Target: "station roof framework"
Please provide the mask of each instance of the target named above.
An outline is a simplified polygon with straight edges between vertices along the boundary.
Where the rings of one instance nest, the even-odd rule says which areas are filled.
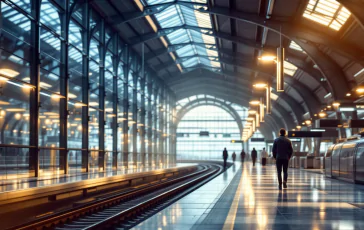
[[[359,1],[309,0],[264,0],[260,1],[244,0],[131,0],[120,1],[108,0],[104,1],[94,0],[90,3],[114,28],[126,42],[142,55],[142,43],[145,48],[145,61],[175,92],[178,99],[206,93],[247,107],[251,95],[252,85],[256,78],[265,79],[274,85],[274,65],[257,62],[258,57],[263,54],[275,52],[275,48],[279,46],[281,33],[283,39],[282,43],[286,50],[286,89],[284,93],[276,93],[273,86],[274,103],[282,108],[276,111],[277,118],[283,119],[283,114],[292,116],[295,124],[300,124],[307,116],[311,116],[323,106],[334,101],[351,101],[355,99],[346,96],[364,81],[364,62],[363,55],[364,45],[361,41],[364,35],[364,18],[358,9],[363,9],[364,3]],[[49,20],[41,22],[57,30],[61,30],[54,18],[58,10],[44,5],[43,10],[49,11]],[[69,35],[70,43],[80,41],[79,28],[71,23],[69,28],[75,32]],[[13,15],[13,20],[26,30],[31,26],[21,22],[21,17]],[[28,2],[23,0],[13,0],[27,12]],[[76,59],[80,58],[81,53],[70,50],[70,57]],[[51,36],[47,41],[52,44]]]

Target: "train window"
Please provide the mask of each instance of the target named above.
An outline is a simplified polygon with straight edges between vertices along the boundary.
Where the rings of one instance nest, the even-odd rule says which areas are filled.
[[[331,157],[333,150],[335,146],[336,145],[334,145],[330,146],[327,150],[327,151],[325,155],[325,157]]]
[[[336,145],[335,146],[333,150],[332,155],[333,156],[338,156],[340,152],[341,148],[343,144],[338,144]]]
[[[355,148],[356,144],[356,142],[352,143],[347,143],[343,145],[340,155],[342,156],[340,157],[347,157],[352,156],[353,149]]]

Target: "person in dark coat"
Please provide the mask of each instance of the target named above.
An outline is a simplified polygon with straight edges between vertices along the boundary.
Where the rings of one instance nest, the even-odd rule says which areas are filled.
[[[276,160],[277,174],[278,174],[279,188],[281,191],[282,187],[282,178],[281,173],[283,168],[284,179],[283,182],[283,188],[287,188],[288,170],[288,164],[291,157],[293,153],[293,149],[291,141],[286,137],[285,138],[286,132],[284,128],[280,129],[280,136],[274,140],[273,147],[273,156]]]
[[[224,148],[223,153],[224,167],[224,169],[226,169],[228,156],[228,150],[227,152],[226,148]]]
[[[235,162],[236,157],[236,153],[234,151],[232,155],[233,162]]]
[[[246,154],[244,150],[242,150],[240,155],[241,157],[241,162],[244,163],[245,156]]]
[[[251,153],[252,160],[253,162],[253,166],[255,166],[255,164],[257,157],[257,152],[254,147]]]

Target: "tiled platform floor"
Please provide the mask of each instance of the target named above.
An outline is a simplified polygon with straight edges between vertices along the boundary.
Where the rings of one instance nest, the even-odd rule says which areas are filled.
[[[313,229],[317,230],[326,229],[364,229],[364,210],[358,207],[364,208],[364,186],[352,184],[336,180],[326,178],[322,175],[297,169],[289,169],[288,189],[281,191],[277,189],[277,181],[274,165],[263,167],[259,164],[254,167],[249,163],[245,163],[242,167],[238,162],[235,167],[231,167],[226,172],[204,186],[158,213],[137,226],[133,229],[154,229],[158,230],[171,229],[273,229],[281,230],[292,229],[306,230]]]

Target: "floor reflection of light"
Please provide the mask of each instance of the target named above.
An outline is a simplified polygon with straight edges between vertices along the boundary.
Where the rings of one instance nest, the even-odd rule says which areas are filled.
[[[324,220],[325,218],[326,213],[321,211],[319,214],[321,220]]]
[[[263,210],[259,208],[258,210],[257,208],[257,221],[259,226],[264,227],[267,225],[268,219],[267,215]]]
[[[319,194],[318,190],[313,190],[312,193],[312,200],[316,202],[319,200]]]
[[[162,220],[163,225],[164,227],[167,226],[167,219],[165,215],[163,215]]]
[[[299,193],[297,196],[297,201],[299,205],[301,202],[301,195]]]

